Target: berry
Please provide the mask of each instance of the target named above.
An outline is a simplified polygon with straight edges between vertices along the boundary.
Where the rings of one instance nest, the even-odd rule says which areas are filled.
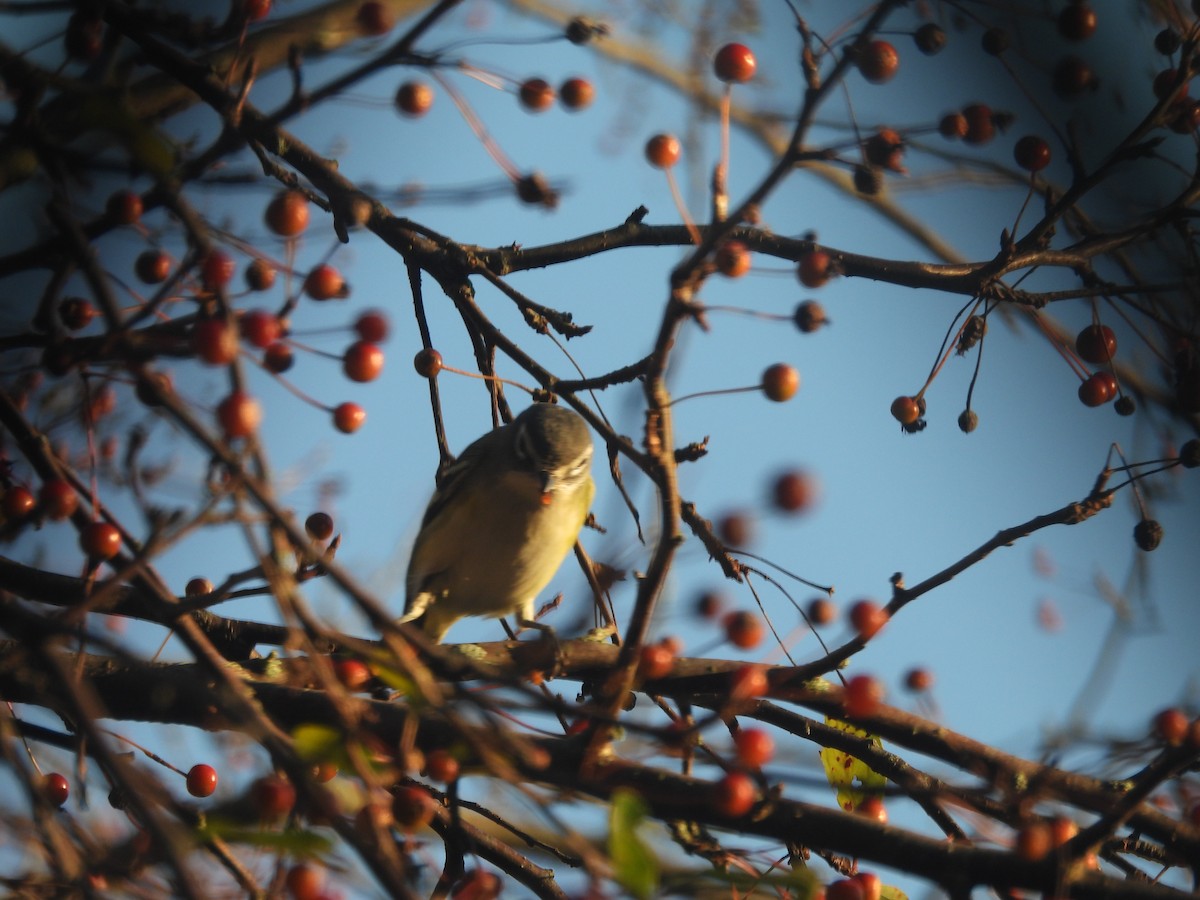
[[[1065,99],[1071,100],[1080,97],[1085,91],[1094,90],[1098,87],[1098,81],[1091,67],[1083,60],[1075,56],[1068,55],[1059,60],[1053,71],[1052,78],[1052,86],[1055,92]]]
[[[279,319],[275,315],[264,310],[250,310],[242,315],[238,321],[238,327],[242,338],[253,346],[264,349],[278,340],[282,329]]]
[[[822,627],[833,623],[837,617],[837,608],[828,598],[818,597],[810,601],[807,608],[807,619],[815,627]]]
[[[981,39],[981,48],[990,55],[998,56],[1004,53],[1010,46],[1010,38],[1006,30],[996,27],[992,27],[985,30]]]
[[[883,684],[872,676],[863,674],[852,677],[846,682],[843,693],[843,705],[846,715],[852,718],[862,718],[871,716],[876,714],[881,706],[885,692]]]
[[[761,384],[764,395],[770,400],[777,402],[784,402],[796,395],[800,385],[800,375],[794,367],[781,363],[777,363],[770,366],[764,371]]]
[[[1175,746],[1182,744],[1188,733],[1189,723],[1186,714],[1178,708],[1172,707],[1160,711],[1153,719],[1153,729],[1158,738],[1170,745]]]
[[[285,343],[277,341],[266,348],[263,357],[263,364],[268,370],[277,374],[283,373],[291,368],[294,362],[294,356],[290,347]]]
[[[452,900],[493,900],[500,896],[503,884],[498,874],[481,868],[477,868],[468,871],[455,885],[450,894]]]
[[[324,879],[322,870],[306,864],[302,863],[293,866],[289,869],[285,878],[285,885],[292,900],[321,900],[322,896],[321,891]],[[369,3],[363,5],[382,5]]]
[[[387,337],[389,330],[389,324],[387,316],[384,312],[377,310],[369,310],[359,315],[354,324],[354,330],[362,340],[377,343],[383,342]]]
[[[267,291],[274,285],[276,278],[276,270],[267,260],[260,258],[255,258],[247,267],[244,272],[244,278],[249,289],[253,291]]]
[[[976,145],[985,143],[991,140],[995,134],[995,121],[990,108],[984,104],[971,104],[963,108],[962,114],[967,124],[967,128],[962,138],[966,143]]]
[[[11,522],[19,521],[29,516],[38,504],[32,490],[20,485],[14,485],[5,492],[0,502],[5,518]]]
[[[334,521],[329,514],[322,512],[315,512],[306,517],[305,526],[306,531],[314,540],[325,541],[332,537],[334,529]]]
[[[1097,25],[1097,20],[1095,12],[1086,2],[1071,2],[1061,10],[1056,20],[1058,32],[1065,38],[1072,41],[1082,41],[1087,39],[1095,32]]]
[[[1136,410],[1136,405],[1132,397],[1128,395],[1119,396],[1114,404],[1114,409],[1120,416],[1128,416],[1133,415]]]
[[[880,84],[889,81],[895,74],[898,68],[899,60],[898,54],[894,46],[886,41],[877,39],[869,42],[858,52],[857,65],[860,72],[867,81],[874,84]]]
[[[1170,55],[1176,52],[1179,48],[1181,44],[1181,39],[1178,33],[1173,29],[1169,27],[1159,32],[1155,37],[1154,44],[1157,51],[1164,55]]]
[[[283,818],[289,814],[295,805],[296,793],[294,786],[283,776],[276,774],[270,774],[257,779],[249,789],[250,803],[263,821],[275,821]]]
[[[1159,545],[1163,536],[1163,529],[1160,523],[1152,519],[1142,519],[1135,526],[1133,533],[1136,545],[1142,550],[1147,552],[1155,550]]]
[[[868,819],[884,824],[888,822],[888,813],[881,797],[874,794],[863,799],[854,810],[856,814]]]
[[[1051,150],[1049,144],[1039,136],[1033,135],[1026,135],[1018,140],[1014,148],[1014,159],[1020,167],[1031,172],[1037,172],[1049,165],[1051,158]]]
[[[874,873],[864,872],[860,872],[852,876],[851,880],[855,881],[860,887],[862,891],[863,900],[880,900],[882,892],[882,883],[880,877]]]
[[[572,77],[563,82],[559,89],[559,97],[563,106],[572,111],[577,111],[590,106],[594,99],[595,90],[591,82],[583,78],[577,77]]]
[[[313,300],[323,301],[334,299],[343,299],[350,293],[340,273],[337,269],[327,264],[320,264],[307,274],[304,283],[304,290]]]
[[[214,589],[213,583],[206,578],[200,577],[194,577],[188,581],[185,587],[185,596],[190,597],[194,597],[203,596],[212,593]]]
[[[867,196],[875,196],[881,192],[884,185],[883,174],[875,166],[858,164],[854,166],[853,177],[853,182],[856,190],[860,193]]]
[[[336,676],[341,684],[348,690],[354,692],[363,689],[371,680],[372,674],[367,665],[360,660],[352,658],[345,658],[334,660],[333,665]]]
[[[376,0],[369,0],[361,5],[356,14],[356,22],[360,30],[368,36],[380,36],[389,32],[394,26],[395,20],[391,11],[385,4]]]
[[[748,81],[754,76],[757,66],[756,58],[751,50],[743,44],[737,43],[729,43],[720,48],[714,58],[713,66],[716,77],[723,82],[732,83],[743,83]]]
[[[201,360],[211,365],[229,365],[238,355],[238,329],[223,319],[213,319],[202,319],[196,322],[192,329],[190,342],[193,351]]]
[[[743,547],[752,543],[754,536],[753,522],[749,515],[743,512],[732,512],[721,517],[718,521],[716,529],[719,537],[727,546],[738,547]]]
[[[1082,382],[1078,390],[1078,395],[1080,399],[1086,406],[1093,407],[1101,406],[1113,399],[1117,392],[1117,383],[1115,377],[1107,371],[1099,371],[1094,373]]]
[[[1015,840],[1014,849],[1017,855],[1022,859],[1033,862],[1044,858],[1053,848],[1053,837],[1050,826],[1046,823],[1041,821],[1034,821],[1025,824],[1018,830]]]
[[[765,628],[760,618],[751,611],[733,611],[726,615],[723,621],[727,640],[735,646],[741,649],[752,649],[762,642],[765,632]]]
[[[315,781],[322,784],[327,783],[333,779],[338,773],[338,767],[330,762],[322,762],[314,766],[312,775]]]
[[[361,383],[373,381],[381,374],[384,363],[384,355],[382,349],[375,344],[368,341],[361,340],[352,343],[346,352],[342,360],[344,373],[350,380]]]
[[[1186,468],[1195,468],[1200,467],[1200,439],[1193,438],[1184,443],[1180,449],[1178,457],[1181,465]]]
[[[138,222],[144,210],[141,198],[137,193],[129,190],[118,190],[108,197],[106,204],[106,213],[117,225],[132,225]]]
[[[883,607],[871,600],[863,599],[854,603],[847,614],[851,624],[863,640],[868,640],[880,631],[889,619],[889,615]]]
[[[417,353],[414,359],[414,368],[420,376],[427,378],[434,378],[442,370],[443,362],[440,352],[434,349],[423,349]]]
[[[1108,363],[1115,355],[1117,347],[1117,342],[1115,334],[1108,326],[1100,324],[1086,326],[1077,336],[1075,344],[1076,350],[1081,359],[1093,364],[1100,365]]]
[[[920,404],[917,399],[911,396],[901,396],[892,401],[890,410],[893,417],[903,425],[910,425],[916,422],[921,416]]]
[[[268,16],[270,12],[272,0],[241,0],[241,13],[247,22],[253,22],[260,21]]]
[[[397,108],[403,115],[413,118],[425,115],[431,107],[434,100],[434,92],[431,86],[421,81],[409,81],[400,85],[395,96],[395,104]]]
[[[739,700],[751,699],[768,693],[770,686],[765,667],[761,665],[747,664],[739,667],[730,674],[730,684],[728,696],[732,699]]]
[[[811,333],[829,323],[824,307],[815,300],[805,300],[798,304],[793,314],[793,320],[799,330],[803,333]]]
[[[759,728],[742,728],[733,734],[734,745],[738,761],[742,765],[748,768],[759,768],[770,761],[774,757],[775,745],[774,740],[768,732]]]
[[[753,779],[741,772],[728,772],[713,787],[713,805],[720,814],[730,817],[741,817],[752,809],[757,798],[757,792]]]
[[[715,254],[714,261],[717,271],[728,278],[739,278],[746,274],[751,268],[751,254],[743,242],[735,240],[729,240],[720,246]]]
[[[44,482],[39,493],[39,504],[43,515],[52,520],[63,520],[72,516],[78,507],[78,496],[70,484],[62,479],[53,478]]]
[[[545,80],[541,78],[530,78],[520,84],[518,92],[520,103],[526,109],[533,112],[541,112],[547,110],[553,105],[555,98],[554,88]]]
[[[946,115],[939,121],[938,130],[943,137],[953,140],[965,138],[970,128],[966,118],[962,113],[954,112]]]
[[[359,404],[352,402],[343,402],[336,407],[333,412],[333,419],[335,427],[338,431],[347,434],[353,433],[360,429],[366,420],[366,412]]]
[[[90,523],[79,531],[79,543],[81,548],[90,560],[101,561],[113,558],[120,551],[122,540],[120,532],[115,526],[107,522],[98,521]]]
[[[655,135],[648,140],[645,146],[645,155],[650,164],[657,168],[668,169],[677,163],[681,155],[681,146],[677,138],[672,135],[663,133]]]
[[[668,676],[674,666],[676,655],[668,645],[661,642],[644,646],[640,652],[638,672],[641,677],[646,680],[655,680]]]
[[[831,276],[831,256],[823,250],[811,250],[801,256],[798,263],[798,278],[803,285],[810,288],[816,288],[825,284]]]
[[[425,771],[429,778],[442,783],[450,783],[458,779],[460,772],[460,762],[445,749],[436,749],[426,755],[425,766]]]
[[[957,421],[958,426],[962,432],[970,434],[978,427],[978,415],[974,410],[966,409],[959,414]]]
[[[52,804],[60,807],[66,803],[70,792],[70,786],[66,777],[59,773],[53,772],[45,775],[42,780],[42,794]]]
[[[148,284],[157,284],[165,281],[170,274],[172,261],[169,255],[160,250],[145,250],[135,259],[135,273],[142,282]]]
[[[558,204],[558,193],[540,172],[535,172],[519,177],[514,185],[519,199],[525,203],[533,205],[540,205],[553,210]]]
[[[1177,102],[1187,96],[1189,89],[1188,81],[1184,79],[1181,84],[1176,85],[1180,79],[1180,75],[1177,69],[1169,68],[1158,73],[1153,81],[1152,86],[1155,96],[1161,100],[1167,99],[1171,102]]]
[[[864,156],[871,165],[897,172],[903,173],[907,171],[903,165],[902,159],[905,146],[904,140],[898,132],[890,128],[883,128],[867,140],[863,146]]]
[[[782,511],[792,513],[801,512],[810,508],[815,500],[818,486],[814,477],[802,470],[791,470],[778,475],[772,487],[772,499],[776,508]]]
[[[262,419],[262,411],[258,401],[244,391],[234,391],[219,403],[216,412],[217,420],[226,438],[234,439],[247,437],[255,432]]]
[[[397,788],[393,796],[392,812],[397,828],[407,833],[412,833],[433,821],[436,810],[435,800],[424,790],[410,786]]]
[[[721,612],[725,604],[725,598],[717,591],[705,591],[698,596],[694,602],[694,610],[696,615],[704,619],[715,619]]]
[[[207,253],[200,264],[201,283],[207,291],[214,291],[224,288],[231,280],[236,269],[235,262],[228,254],[218,249]]]
[[[188,793],[195,797],[202,798],[211,796],[215,792],[218,782],[218,773],[212,766],[205,764],[197,764],[190,769],[186,777],[186,785]]]
[[[58,316],[63,325],[70,330],[75,331],[86,327],[98,315],[95,307],[85,299],[77,297],[71,297],[63,300],[58,307]]]
[[[914,40],[920,52],[928,56],[936,55],[944,48],[947,38],[943,29],[935,23],[927,23],[918,28],[914,35]]]
[[[287,238],[296,237],[305,231],[309,223],[309,207],[307,198],[299,191],[289,189],[277,193],[267,205],[264,215],[265,224],[274,234]]]
[[[928,669],[917,667],[910,670],[906,673],[904,683],[906,688],[910,691],[916,693],[922,693],[927,691],[932,687],[934,680],[933,675]]]
[[[852,878],[846,878],[832,882],[825,889],[825,900],[864,900],[863,892],[861,884]]]

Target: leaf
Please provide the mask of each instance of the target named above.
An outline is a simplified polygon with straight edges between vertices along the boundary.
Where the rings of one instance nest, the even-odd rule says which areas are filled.
[[[637,828],[645,819],[648,809],[644,800],[634,791],[627,789],[619,789],[613,793],[610,805],[610,830],[608,842],[608,851],[613,864],[614,878],[629,894],[641,900],[647,900],[658,892],[659,868],[657,860],[645,843],[636,833]]]
[[[341,768],[349,760],[346,751],[344,734],[339,730],[328,726],[315,724],[302,724],[292,730],[292,736],[297,754],[305,761],[338,763]]]
[[[886,777],[876,772],[860,760],[841,750],[825,747],[819,753],[828,782],[836,789],[839,807],[852,812],[868,794],[879,792],[886,784]],[[866,731],[841,720],[825,717],[825,723],[830,727],[869,740],[873,746],[882,747],[880,739]],[[861,787],[853,787],[856,781]]]
[[[881,886],[881,900],[908,900],[907,893],[894,886],[885,884]]]
[[[227,842],[258,847],[286,853],[299,857],[315,857],[331,852],[334,844],[326,837],[308,830],[294,829],[283,831],[272,831],[217,819],[209,818],[206,824],[196,829],[196,833],[201,842],[215,837]]]

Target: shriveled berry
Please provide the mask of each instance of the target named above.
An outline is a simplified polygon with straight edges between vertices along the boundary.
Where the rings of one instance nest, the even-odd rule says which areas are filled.
[[[793,314],[793,320],[799,330],[803,333],[812,333],[828,323],[828,319],[824,307],[818,302],[814,300],[805,300],[798,304]]]
[[[1152,519],[1142,519],[1135,526],[1133,534],[1136,545],[1143,551],[1152,551],[1158,547],[1163,537],[1163,529],[1160,523]]]

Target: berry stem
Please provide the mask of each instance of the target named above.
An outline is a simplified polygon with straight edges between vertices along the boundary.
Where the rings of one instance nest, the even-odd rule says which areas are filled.
[[[1022,307],[1033,320],[1044,336],[1069,365],[1082,382],[1086,380],[1090,374],[1086,367],[1071,348],[1059,340],[1052,331],[1041,319],[1036,310],[1030,310]]]
[[[510,179],[515,183],[520,179],[521,174],[517,167],[505,154],[468,103],[452,84],[437,71],[432,71],[432,76],[443,88],[485,149]]]
[[[671,194],[676,206],[694,244],[698,246],[702,241],[701,236],[687,209],[672,170],[668,167],[665,172]]]

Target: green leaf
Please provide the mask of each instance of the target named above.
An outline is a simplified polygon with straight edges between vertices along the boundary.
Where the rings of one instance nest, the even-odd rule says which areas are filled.
[[[839,806],[848,811],[855,809],[866,795],[880,792],[886,784],[886,777],[876,772],[860,760],[840,750],[825,747],[819,753],[828,782],[836,789]],[[869,740],[873,746],[880,747],[881,743],[878,737],[841,720],[826,717],[825,722],[832,728]],[[852,787],[857,780],[859,787]]]
[[[226,842],[252,846],[284,853],[299,857],[316,857],[333,851],[333,842],[326,837],[311,831],[296,829],[281,831],[272,831],[257,827],[248,827],[243,824],[211,818],[204,825],[196,829],[196,833],[201,842],[213,838],[220,838]]]
[[[328,726],[315,724],[302,724],[293,729],[292,736],[297,754],[307,761],[336,763],[344,769],[348,760],[343,732]]]
[[[613,864],[614,878],[628,893],[639,900],[647,900],[657,893],[660,873],[657,859],[636,832],[646,816],[648,807],[640,795],[630,789],[618,789],[612,796],[610,807],[610,830],[608,842],[608,851]]]

